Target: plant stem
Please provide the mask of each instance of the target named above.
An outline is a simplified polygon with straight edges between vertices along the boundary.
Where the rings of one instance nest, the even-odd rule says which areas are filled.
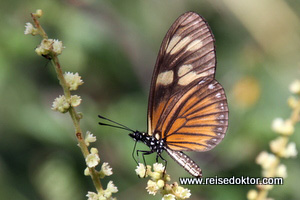
[[[72,119],[75,129],[75,134],[80,148],[85,159],[89,154],[89,151],[87,146],[85,143],[80,125],[80,118],[74,107],[70,106],[69,113]],[[58,58],[55,55],[50,57],[52,57],[52,62],[55,68],[59,82],[63,89],[65,97],[68,101],[71,97],[71,94],[66,82],[66,81],[63,75]],[[94,185],[96,189],[98,192],[103,190],[101,182],[95,169],[93,168],[89,168],[91,177]]]
[[[58,80],[59,78],[59,82],[63,89],[64,93],[65,96],[68,101],[71,97],[71,94],[64,77],[63,74],[62,70],[61,69],[60,64],[56,55],[50,57],[52,58],[52,63],[55,68],[57,75]]]
[[[80,125],[80,121],[81,117],[79,115],[76,111],[74,107],[70,106],[69,110],[68,111],[72,119],[75,129],[75,134],[78,142],[78,146],[79,146],[84,157],[84,160],[90,154],[89,150],[85,142]],[[64,77],[57,55],[50,53],[49,55],[56,72],[59,82],[63,89],[64,94],[68,102],[71,98],[71,93],[69,88]],[[97,192],[103,191],[102,185],[99,178],[98,173],[95,169],[94,166],[93,168],[89,168],[90,175]],[[40,24],[35,13],[31,13],[32,18],[37,29],[39,34],[41,35],[43,39],[48,39],[48,37],[46,33]]]
[[[40,35],[44,38],[42,39],[48,39],[48,37],[46,33],[42,27],[41,26],[37,18],[35,17],[37,16],[33,13],[31,13],[31,16],[34,22],[35,26],[38,30]]]
[[[297,123],[300,119],[300,101],[299,99],[296,107],[296,109],[295,107],[292,113],[290,118],[293,124]]]
[[[90,154],[89,150],[86,144],[85,143],[81,128],[79,122],[81,118],[76,111],[74,107],[71,106],[69,109],[69,113],[72,119],[75,129],[75,134],[78,142],[78,146],[79,146],[83,155],[84,159]],[[69,102],[71,98],[71,93],[69,88],[64,77],[57,55],[51,54],[50,55],[51,60],[56,72],[59,83],[63,89],[65,97]],[[94,185],[97,191],[99,192],[103,190],[98,174],[94,167],[93,168],[89,168],[91,177]],[[48,36],[40,24],[37,18],[34,13],[31,13],[31,16],[34,22],[36,28],[38,29],[39,33],[43,38],[44,39],[48,39]]]

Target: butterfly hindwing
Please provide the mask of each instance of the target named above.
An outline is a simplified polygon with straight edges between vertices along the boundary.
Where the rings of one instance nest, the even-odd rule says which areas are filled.
[[[168,148],[179,151],[207,151],[211,149],[219,143],[223,139],[227,129],[228,123],[228,108],[225,93],[221,85],[216,80],[210,79],[205,79],[196,84],[182,96],[171,110],[170,114],[166,119],[162,128],[163,137],[167,142]]]
[[[204,19],[196,13],[188,12],[179,17],[174,23],[168,31],[162,43],[153,73],[149,98],[148,113],[148,134],[153,135],[157,138],[164,138],[168,147],[173,150],[180,151],[184,150],[205,151],[211,149],[222,140],[227,129],[228,121],[228,111],[226,97],[222,86],[214,79],[215,73],[216,60],[214,42],[214,38],[208,25]]]

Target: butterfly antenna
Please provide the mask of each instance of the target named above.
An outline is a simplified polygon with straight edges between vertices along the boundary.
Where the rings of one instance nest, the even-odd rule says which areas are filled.
[[[133,132],[135,132],[135,131],[124,125],[114,121],[103,116],[99,115],[97,116],[101,119],[104,119],[105,120],[113,123],[117,125],[114,125],[105,123],[99,122],[99,125],[108,126],[117,128]]]

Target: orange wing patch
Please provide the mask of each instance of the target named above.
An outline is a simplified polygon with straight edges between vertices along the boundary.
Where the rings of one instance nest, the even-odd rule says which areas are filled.
[[[157,124],[160,118],[165,107],[167,103],[166,101],[164,101],[160,102],[160,103],[153,113],[154,113],[153,117],[151,121],[151,126],[147,127],[152,129],[150,130],[148,130],[148,134],[150,135],[154,135],[154,132],[152,132],[156,129],[154,129],[156,124]]]
[[[214,80],[210,80],[205,84],[201,85],[199,84],[192,88],[178,101],[179,106],[173,108],[163,127],[162,132],[166,140],[168,147],[173,150],[180,151],[186,150],[187,151],[208,151],[217,145],[224,137],[228,124],[228,111],[225,93],[220,84]],[[209,86],[211,89],[207,90],[205,89]],[[178,115],[175,114],[177,111]]]
[[[165,120],[160,120],[163,121],[162,126],[163,127],[158,127],[156,128],[160,129],[163,137],[167,137],[166,136],[169,131],[170,127],[178,117],[175,117],[178,115],[177,112],[180,111],[180,108],[183,104],[184,106],[184,101],[188,100],[189,97],[193,95],[193,93],[197,92],[197,86],[193,87],[190,90],[183,94],[183,96],[179,99],[177,101],[173,106],[174,107],[169,107],[169,111],[170,110],[167,114],[167,118],[166,116]],[[178,96],[177,98],[179,98]]]

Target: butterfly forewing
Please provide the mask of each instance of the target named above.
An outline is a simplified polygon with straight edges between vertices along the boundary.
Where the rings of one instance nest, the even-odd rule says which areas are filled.
[[[148,134],[156,137],[165,139],[168,148],[177,151],[187,150],[200,151],[204,151],[209,150],[219,143],[223,138],[228,126],[228,111],[226,97],[222,86],[214,79],[215,73],[216,60],[214,42],[214,38],[208,25],[204,19],[196,13],[188,12],[179,17],[170,28],[163,41],[158,56],[153,74],[149,98],[148,113]]]
[[[149,98],[148,111],[148,134],[152,135],[157,127],[157,122],[163,120],[168,114],[170,108],[172,107],[178,96],[192,84],[204,78],[214,78],[216,60],[215,55],[214,38],[205,20],[196,13],[188,12],[179,17],[170,28],[165,37],[162,43],[153,73]],[[172,97],[174,101],[167,105],[167,101]]]

